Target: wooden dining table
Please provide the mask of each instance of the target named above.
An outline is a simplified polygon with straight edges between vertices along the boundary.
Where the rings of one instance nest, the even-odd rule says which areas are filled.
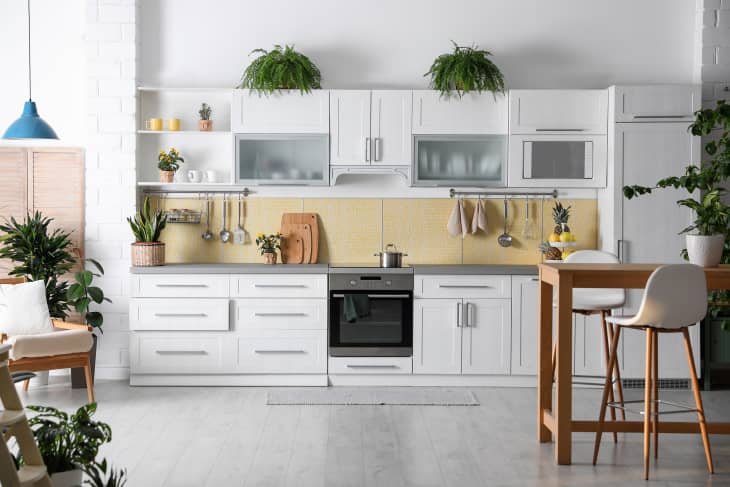
[[[644,288],[649,276],[660,264],[639,264],[547,263],[539,265],[538,370],[538,439],[540,443],[555,442],[555,459],[557,464],[564,465],[571,464],[572,446],[572,432],[597,432],[598,420],[574,420],[572,416],[572,297],[574,288]],[[730,290],[730,264],[712,268],[705,268],[708,290]],[[602,432],[643,433],[644,421],[614,420],[603,423]],[[659,422],[659,433],[699,433],[698,422],[672,422]],[[708,431],[712,434],[730,434],[730,423],[713,422],[708,418]],[[553,383],[552,358],[553,336],[557,348],[555,393],[553,398]],[[554,290],[557,300],[557,321],[555,333],[553,333],[553,308]]]

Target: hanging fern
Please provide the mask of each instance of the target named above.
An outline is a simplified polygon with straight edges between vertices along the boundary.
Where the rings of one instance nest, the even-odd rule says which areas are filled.
[[[459,46],[453,41],[454,49],[452,53],[442,54],[435,59],[430,69],[424,76],[431,76],[431,87],[441,92],[441,96],[450,97],[454,91],[460,98],[465,93],[473,91],[480,92],[488,91],[494,93],[504,93],[505,89],[504,77],[498,67],[488,58],[492,54],[488,51],[478,49],[478,45],[466,46]]]
[[[253,60],[245,70],[238,88],[247,88],[255,92],[269,94],[283,89],[292,90],[299,90],[301,94],[309,93],[313,89],[321,89],[321,73],[315,64],[306,56],[294,50],[294,46],[275,45],[273,50],[255,49],[250,54],[260,54],[260,56]]]

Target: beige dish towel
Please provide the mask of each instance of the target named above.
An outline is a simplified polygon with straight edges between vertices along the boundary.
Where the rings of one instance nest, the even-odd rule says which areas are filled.
[[[482,201],[479,199],[476,204],[471,224],[471,233],[475,234],[481,229],[484,233],[488,233],[486,214]]]
[[[463,201],[462,199],[457,199],[456,203],[453,209],[447,224],[447,231],[451,236],[456,237],[461,235],[463,239],[468,233],[468,224],[465,213]]]

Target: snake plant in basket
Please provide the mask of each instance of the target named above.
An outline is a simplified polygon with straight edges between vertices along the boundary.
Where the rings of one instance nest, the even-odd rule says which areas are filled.
[[[128,216],[127,220],[134,235],[135,241],[132,245],[132,266],[155,266],[164,265],[165,257],[165,243],[160,241],[160,236],[167,223],[167,216],[163,211],[159,210],[152,211],[149,197],[145,197],[142,209],[132,218]]]

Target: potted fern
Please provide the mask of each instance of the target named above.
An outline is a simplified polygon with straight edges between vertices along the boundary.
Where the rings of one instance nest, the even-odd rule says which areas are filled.
[[[165,259],[165,243],[160,241],[160,235],[162,231],[166,226],[167,220],[167,216],[160,210],[152,211],[149,197],[145,197],[142,209],[133,217],[128,217],[127,220],[134,235],[135,241],[132,245],[131,255],[133,266],[157,266],[164,265]]]
[[[476,44],[469,46],[459,46],[453,41],[454,48],[453,52],[440,55],[434,61],[428,72],[423,76],[431,76],[430,86],[441,93],[445,97],[449,97],[455,92],[460,98],[465,93],[474,91],[478,93],[487,91],[496,94],[503,94],[505,90],[504,78],[500,70],[489,58],[491,52],[477,48]]]
[[[257,58],[253,60],[245,70],[238,88],[250,90],[259,94],[270,94],[283,90],[297,90],[302,94],[308,93],[312,90],[321,88],[321,73],[315,64],[305,55],[295,50],[293,45],[275,45],[271,52],[261,48],[253,50],[250,54],[260,54]]]
[[[198,111],[200,118],[198,125],[199,131],[211,131],[213,123],[211,119],[212,109],[207,103],[202,103],[200,110]]]

